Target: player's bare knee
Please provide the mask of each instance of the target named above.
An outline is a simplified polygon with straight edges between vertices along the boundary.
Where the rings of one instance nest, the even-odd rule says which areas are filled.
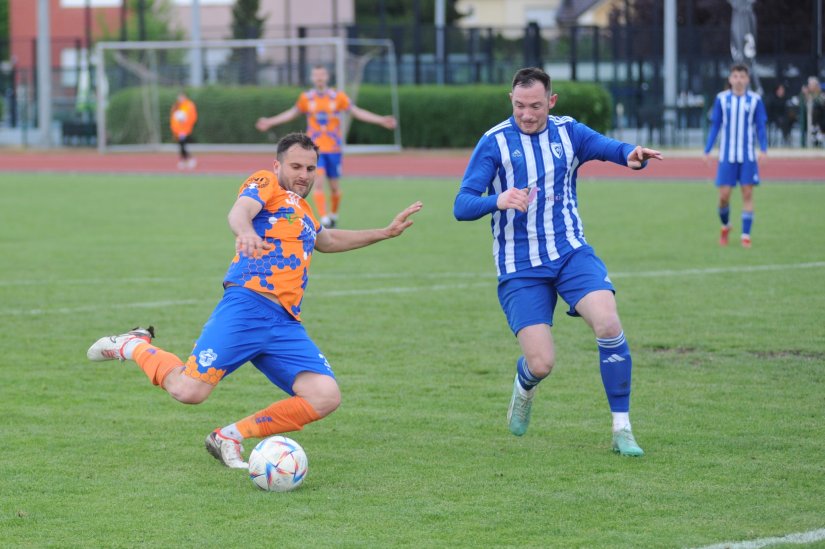
[[[538,352],[525,355],[528,368],[533,375],[539,378],[544,378],[550,374],[555,364],[555,358],[553,352],[543,351]]]
[[[616,316],[612,316],[599,319],[593,323],[593,330],[596,337],[600,339],[607,339],[617,337],[622,331],[622,327],[619,318]]]
[[[337,385],[333,387],[326,387],[311,395],[307,395],[303,397],[307,400],[319,416],[324,417],[332,413],[340,406],[341,400],[341,395]]]

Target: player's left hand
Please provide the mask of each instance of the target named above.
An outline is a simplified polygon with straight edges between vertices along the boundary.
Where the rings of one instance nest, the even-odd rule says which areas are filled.
[[[396,119],[392,116],[387,115],[389,116],[384,116],[383,119],[382,125],[385,129],[391,130],[395,129],[397,123]]]
[[[663,159],[661,152],[659,151],[639,146],[636,146],[634,150],[627,156],[627,166],[632,169],[637,170],[642,168],[644,163],[649,159],[654,158],[659,160]]]
[[[413,224],[413,221],[408,218],[422,209],[424,203],[417,201],[398,214],[386,229],[385,229],[389,238],[395,237],[400,235]]]

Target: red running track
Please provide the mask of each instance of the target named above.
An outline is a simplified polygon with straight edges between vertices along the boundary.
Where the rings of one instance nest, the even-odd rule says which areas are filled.
[[[177,169],[177,156],[169,153],[114,153],[102,155],[90,149],[43,151],[0,150],[0,171],[15,172],[131,173],[164,174],[177,173],[192,174]],[[344,177],[442,177],[460,180],[472,151],[466,150],[409,150],[398,153],[360,155],[352,154],[344,157]],[[665,161],[651,161],[645,170],[634,172],[614,164],[596,161],[585,164],[580,170],[580,177],[609,178],[633,178],[658,180],[701,179],[713,180],[715,176],[715,162],[707,166],[699,154],[691,156],[675,153],[670,157],[664,151]],[[802,155],[808,151],[783,153],[779,151],[768,159],[760,168],[762,180],[789,180],[825,182],[825,151]],[[204,153],[198,156],[198,166],[193,172],[203,174],[230,174],[242,177],[257,170],[271,168],[272,157],[267,154]]]

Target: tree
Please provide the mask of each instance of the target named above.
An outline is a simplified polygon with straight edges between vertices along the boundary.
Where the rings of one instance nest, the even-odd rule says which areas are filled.
[[[262,37],[265,17],[259,17],[258,12],[260,8],[260,0],[236,0],[232,10],[232,37],[236,39],[257,39]],[[258,62],[256,48],[244,48],[233,51],[229,65],[236,72],[238,82],[242,84],[257,84]]]
[[[383,22],[389,25],[408,25],[414,20],[415,12],[415,2],[419,3],[420,24],[434,25],[435,4],[436,0],[355,0],[355,16],[358,25],[370,26],[378,25]],[[464,15],[456,10],[456,0],[445,0],[445,20],[446,26],[451,26]]]

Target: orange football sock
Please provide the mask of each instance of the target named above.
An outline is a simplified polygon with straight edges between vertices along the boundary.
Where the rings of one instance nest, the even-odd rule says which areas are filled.
[[[322,418],[305,399],[295,396],[274,403],[268,407],[248,417],[236,422],[237,429],[244,438],[261,438],[280,433],[302,430],[303,426]]]
[[[175,369],[184,367],[182,361],[175,355],[154,346],[148,343],[143,343],[136,346],[133,352],[133,359],[144,372],[153,384],[162,387],[163,381],[169,373]]]
[[[320,217],[324,217],[326,214],[326,198],[325,194],[322,189],[321,191],[315,191],[313,194],[313,199],[315,204],[317,215]]]
[[[334,216],[338,213],[341,199],[342,193],[333,191],[331,195],[331,211]]]

